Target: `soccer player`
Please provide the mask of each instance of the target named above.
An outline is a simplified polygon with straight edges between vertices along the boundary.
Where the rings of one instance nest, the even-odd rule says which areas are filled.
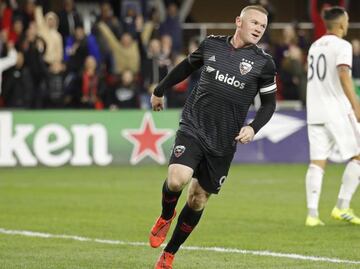
[[[235,20],[236,30],[234,36],[209,36],[200,44],[199,48],[180,63],[163,79],[155,89],[151,99],[153,111],[159,111],[163,109],[164,103],[163,95],[165,90],[180,82],[196,70],[204,65],[198,85],[187,99],[184,106],[168,169],[168,174],[162,189],[162,213],[151,230],[149,241],[151,246],[155,248],[159,247],[165,239],[171,223],[176,216],[175,207],[183,189],[189,182],[187,201],[178,217],[177,224],[170,240],[155,265],[156,269],[171,269],[175,254],[198,223],[204,210],[205,205],[211,194],[217,194],[226,179],[231,162],[238,142],[244,144],[249,143],[257,132],[268,122],[274,112],[276,104],[275,100],[276,84],[274,79],[275,73],[275,65],[272,58],[256,45],[264,33],[267,26],[267,11],[260,6],[246,6]],[[257,93],[260,93],[261,105],[253,121],[248,125],[243,125],[250,106]]]
[[[340,7],[332,7],[324,12],[324,19],[327,30],[327,34],[317,40],[311,45],[308,55],[307,113],[308,132],[310,147],[310,163],[306,176],[306,190],[308,214],[305,224],[307,226],[320,226],[325,224],[319,219],[318,206],[324,172],[328,157],[336,146],[344,160],[351,159],[347,164],[342,177],[342,182],[337,203],[331,213],[332,218],[360,225],[360,220],[350,208],[350,202],[359,184],[360,174],[360,131],[358,125],[360,118],[360,106],[354,90],[351,76],[352,54],[352,45],[342,38],[347,34],[349,17],[346,11]]]

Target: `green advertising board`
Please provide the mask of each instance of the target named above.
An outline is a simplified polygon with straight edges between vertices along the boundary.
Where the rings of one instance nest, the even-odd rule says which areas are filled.
[[[179,120],[180,110],[169,110],[158,113],[137,110],[113,111],[49,110],[51,111],[0,111],[0,166],[4,167],[23,166],[36,166],[40,165],[56,167],[64,165],[84,166],[93,165],[132,164],[132,165],[152,163],[166,164],[170,153]]]

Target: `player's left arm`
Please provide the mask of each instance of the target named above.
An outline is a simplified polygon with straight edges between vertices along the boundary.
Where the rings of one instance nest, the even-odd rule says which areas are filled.
[[[160,82],[155,88],[151,97],[151,104],[154,111],[159,111],[163,109],[164,105],[164,100],[163,96],[166,89],[170,88],[185,79],[196,70],[200,68],[204,64],[203,59],[203,52],[205,40],[199,45],[199,48],[192,53],[185,59],[171,70]]]
[[[245,144],[253,140],[256,133],[269,121],[273,114],[275,110],[276,106],[276,84],[275,80],[276,70],[275,65],[272,59],[269,59],[263,68],[259,83],[260,87],[259,91],[260,95],[261,105],[259,109],[256,114],[255,119],[247,126],[242,127],[238,136],[234,139],[241,143]]]
[[[352,49],[353,51],[352,45],[346,41],[341,42],[343,43],[339,43],[339,49],[335,59],[337,70],[338,76],[343,90],[351,105],[357,119],[360,123],[360,105],[355,92],[353,83],[351,75],[351,69],[353,57]]]
[[[346,65],[338,65],[337,68],[338,75],[344,92],[350,102],[353,109],[358,122],[360,122],[360,106],[358,98],[354,90],[354,87],[353,82],[351,76],[350,67]]]
[[[274,61],[271,59],[269,59],[263,68],[259,84],[259,91],[261,102],[261,106],[257,112],[254,120],[249,124],[254,130],[255,134],[269,121],[273,114],[275,110],[276,106],[276,89],[277,89],[275,77],[276,73],[276,69]]]

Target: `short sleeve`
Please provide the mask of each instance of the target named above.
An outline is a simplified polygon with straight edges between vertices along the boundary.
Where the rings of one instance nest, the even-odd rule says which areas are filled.
[[[204,63],[203,60],[203,56],[206,39],[200,43],[200,44],[197,50],[196,50],[188,56],[188,60],[191,65],[197,69],[201,67]]]
[[[350,43],[346,42],[345,44],[341,44],[342,47],[338,50],[339,52],[336,59],[336,66],[342,65],[346,65],[350,67],[351,69],[352,65],[352,46]]]
[[[275,77],[276,73],[276,69],[274,61],[273,61],[270,57],[264,66],[261,73],[259,83],[259,90],[260,94],[266,94],[271,93],[276,91],[276,82]]]

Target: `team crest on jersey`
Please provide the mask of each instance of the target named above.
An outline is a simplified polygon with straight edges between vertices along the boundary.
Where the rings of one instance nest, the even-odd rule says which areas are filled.
[[[186,148],[184,147],[186,146],[180,145],[179,145],[175,147],[173,151],[175,156],[176,157],[178,158],[179,157],[183,154]]]
[[[252,66],[254,63],[254,62],[247,60],[243,58],[241,62],[240,61],[240,65],[239,67],[241,75],[244,75],[250,72],[252,68]]]

